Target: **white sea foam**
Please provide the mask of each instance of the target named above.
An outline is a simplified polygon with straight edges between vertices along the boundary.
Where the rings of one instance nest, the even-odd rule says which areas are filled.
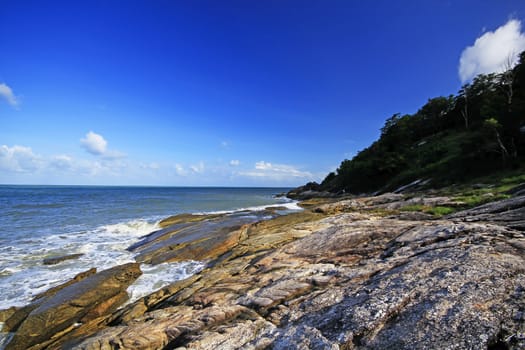
[[[149,294],[174,282],[180,280],[185,279],[200,271],[205,267],[205,263],[196,261],[187,261],[183,262],[166,263],[155,265],[142,264],[141,269],[143,273],[127,290],[130,297],[128,303],[133,302]]]
[[[0,285],[10,287],[0,292],[0,310],[13,306],[21,306],[27,304],[35,295],[55,286],[65,282],[81,272],[94,267],[99,271],[121,264],[134,261],[133,253],[126,250],[128,246],[138,241],[143,236],[159,228],[156,222],[152,222],[145,220],[134,220],[127,222],[102,226],[92,230],[65,233],[30,240],[17,246],[12,246],[2,249],[0,256]],[[65,260],[55,265],[44,265],[42,259],[78,253],[84,254],[77,259]]]
[[[83,229],[79,225],[70,227],[70,231],[42,236],[29,237],[12,244],[0,248],[0,285],[3,289],[0,293],[0,309],[26,305],[36,295],[69,280],[77,274],[94,267],[99,271],[121,264],[134,261],[134,254],[125,249],[131,245],[139,241],[141,237],[159,229],[158,222],[162,217],[151,218],[145,219],[131,220],[119,223],[103,225],[93,229]],[[153,266],[149,265],[142,265],[143,275],[128,289],[133,301],[178,280],[184,279],[201,270],[204,266],[203,262],[187,261],[189,262],[170,263]],[[269,205],[242,208],[235,210],[212,212],[229,214],[246,212],[246,216],[254,215],[255,219],[271,218],[258,216],[253,213],[269,208],[281,207],[279,213],[302,210],[296,202],[283,199],[281,203]],[[65,260],[55,265],[43,265],[43,259],[78,253],[83,255],[75,259]]]
[[[158,229],[158,223],[154,221],[154,223],[143,220],[133,220],[128,222],[102,226],[101,229],[111,233],[116,234],[132,235],[138,237],[143,236],[157,229]]]
[[[198,212],[194,213],[195,215],[216,214],[230,214],[244,212],[255,212],[262,211],[267,209],[280,208],[286,208],[282,210],[277,210],[282,212],[295,211],[299,211],[304,209],[299,206],[297,201],[290,200],[285,202],[268,205],[256,206],[235,209],[233,210],[214,211]]]

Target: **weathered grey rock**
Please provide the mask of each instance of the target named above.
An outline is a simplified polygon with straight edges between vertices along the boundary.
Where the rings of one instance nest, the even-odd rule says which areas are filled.
[[[396,208],[404,205],[406,199],[405,195],[392,193],[386,193],[381,195],[369,197],[363,197],[347,199],[321,205],[316,208],[315,211],[320,213],[331,214],[343,212],[365,210],[370,210],[378,208],[384,208],[388,205],[393,205],[396,203]]]
[[[494,202],[488,203],[475,208],[459,212],[449,216],[450,219],[459,219],[463,221],[472,222],[484,221],[497,223],[520,230],[525,231],[525,195],[523,195]]]
[[[389,218],[401,220],[417,221],[421,221],[434,219],[434,216],[431,214],[415,211],[401,211],[401,212],[390,215],[387,217]]]
[[[321,190],[321,186],[314,182],[312,182],[291,190],[285,195],[289,198],[297,200],[305,200],[313,198],[335,198],[339,196],[339,194]]]
[[[418,196],[416,197],[410,198],[403,201],[395,201],[391,203],[388,203],[380,207],[391,209],[399,209],[408,206],[417,205],[433,207],[436,206],[445,206],[456,207],[460,206],[464,204],[463,202],[457,201],[445,196],[431,197]]]
[[[213,306],[203,309],[181,306],[173,307],[148,313],[145,317],[136,319],[126,327],[120,326],[108,328],[97,335],[82,342],[71,348],[75,349],[153,349],[174,348],[178,345],[181,345],[193,335],[209,328],[225,324],[240,317],[241,319],[260,318],[248,308],[237,305],[219,307]],[[213,341],[213,348],[217,344]]]
[[[514,196],[520,196],[525,195],[525,183],[523,183],[522,184],[515,186],[504,193]]]
[[[92,275],[59,290],[54,294],[38,299],[27,307],[32,308],[27,317],[15,328],[16,332],[11,341],[6,345],[6,350],[25,349],[34,346],[43,347],[37,345],[56,339],[74,328],[76,323],[84,323],[111,312],[127,298],[126,289],[141,273],[138,264],[133,263],[119,266]]]
[[[485,348],[511,336],[514,340],[506,342],[508,347],[518,349],[525,345],[524,339],[517,339],[525,330],[523,322],[515,320],[515,316],[525,305],[524,292],[525,252],[514,247],[512,240],[525,241],[521,233],[493,225],[469,224],[451,224],[447,222],[434,222],[410,227],[409,223],[404,224],[383,219],[379,224],[387,230],[377,236],[374,245],[377,250],[359,252],[359,247],[369,246],[363,225],[358,223],[342,226],[335,232],[325,232],[342,246],[352,245],[357,265],[340,272],[349,282],[340,282],[329,291],[302,303],[288,312],[289,321],[275,341],[285,338],[289,347],[300,346],[287,336],[307,327],[315,328],[332,343],[351,348],[374,349],[396,348],[401,349],[434,348],[477,349]],[[338,258],[342,249],[335,244],[322,238],[323,234],[318,233],[291,244],[300,255],[310,255],[309,245],[313,245],[320,256],[330,255]]]
[[[72,254],[54,257],[51,257],[43,259],[43,264],[46,265],[54,265],[64,261],[69,260],[76,259],[84,255],[85,254],[80,253],[78,254]]]
[[[342,200],[336,202],[323,204],[316,207],[314,210],[319,213],[332,214],[344,212],[359,211],[388,210],[398,210],[408,206],[412,206],[416,205],[432,207],[439,206],[457,207],[465,204],[463,203],[445,196],[434,197],[430,196],[429,197],[419,196],[410,198],[402,194],[392,193],[386,193],[381,195],[372,197],[365,197]]]
[[[426,185],[431,181],[430,179],[422,180],[424,179],[419,179],[407,184],[402,186],[393,191],[393,193],[401,193],[413,191]]]

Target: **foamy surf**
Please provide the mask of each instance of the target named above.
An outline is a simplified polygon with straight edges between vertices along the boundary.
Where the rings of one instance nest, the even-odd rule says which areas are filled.
[[[174,282],[185,279],[201,271],[206,265],[205,263],[197,261],[184,261],[186,262],[166,263],[155,265],[141,264],[141,269],[143,273],[127,290],[129,297],[128,303],[131,303],[160,289]]]
[[[0,266],[4,266],[0,272],[1,284],[11,286],[0,293],[0,310],[14,306],[23,306],[30,302],[34,296],[54,286],[64,283],[79,273],[95,267],[100,271],[118,265],[134,261],[134,255],[125,249],[141,237],[159,228],[158,222],[151,222],[147,220],[133,220],[116,224],[106,225],[90,230],[55,235],[29,240],[19,246],[3,249],[0,258]],[[83,254],[78,258],[62,261],[52,265],[44,265],[43,261],[47,258],[65,256],[72,254]]]
[[[38,294],[69,280],[79,273],[94,267],[99,271],[122,264],[135,261],[134,256],[127,248],[140,240],[143,236],[160,229],[158,222],[172,214],[185,213],[205,214],[216,213],[239,215],[254,220],[264,220],[275,216],[269,209],[278,215],[291,211],[301,210],[296,203],[287,199],[274,197],[274,193],[281,193],[282,189],[161,188],[51,187],[0,186],[0,197],[13,204],[2,208],[6,215],[0,217],[0,276],[0,309],[26,305]],[[174,282],[189,277],[204,268],[204,262],[191,261],[155,265],[142,265],[143,275],[128,289],[133,301]],[[53,265],[43,265],[43,259],[55,257],[81,254],[72,258],[63,260]]]
[[[289,200],[284,202],[275,204],[249,207],[230,210],[215,211],[197,212],[193,213],[194,215],[219,214],[232,214],[244,212],[259,212],[267,210],[275,210],[283,214],[288,212],[299,211],[304,210],[298,205],[298,201]]]

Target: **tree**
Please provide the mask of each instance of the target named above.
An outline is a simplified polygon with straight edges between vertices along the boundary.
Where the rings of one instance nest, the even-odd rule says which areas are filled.
[[[513,67],[512,55],[508,57],[503,73],[480,74],[467,84],[454,96],[431,98],[415,114],[409,115],[394,114],[386,120],[382,128],[380,137],[368,147],[361,151],[351,160],[344,160],[335,173],[329,174],[320,186],[324,189],[331,191],[345,190],[350,193],[360,193],[391,189],[418,179],[431,178],[434,183],[442,184],[467,180],[474,176],[491,173],[505,167],[521,167],[525,165],[525,51],[519,55],[518,63]]]
[[[415,132],[422,137],[436,133],[445,128],[447,123],[445,121],[446,116],[451,112],[454,106],[454,98],[441,96],[439,97],[429,99],[425,105],[418,110],[415,117],[419,119],[419,123],[411,125],[411,126],[416,128]]]
[[[499,147],[502,158],[502,161],[505,162],[508,157],[509,153],[507,149],[502,141],[499,129],[501,129],[501,124],[494,118],[490,118],[484,121],[484,127],[494,132],[496,139],[497,143]]]
[[[461,115],[464,121],[465,129],[469,130],[469,111],[468,107],[469,101],[469,90],[470,86],[469,84],[465,84],[459,92],[459,95],[457,99],[456,98],[456,103],[461,100],[463,100],[463,105],[460,111],[460,115]]]
[[[500,85],[505,94],[507,98],[507,107],[509,112],[511,112],[512,106],[512,102],[514,94],[514,88],[513,88],[516,77],[516,73],[514,70],[514,60],[515,54],[511,52],[506,59],[504,64],[503,71],[499,76]]]

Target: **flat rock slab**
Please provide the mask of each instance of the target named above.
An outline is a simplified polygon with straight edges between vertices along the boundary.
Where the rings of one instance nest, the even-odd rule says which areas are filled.
[[[107,313],[114,311],[116,307],[123,302],[127,287],[141,275],[139,265],[135,263],[130,263],[112,268],[89,276],[75,283],[71,284],[49,296],[37,299],[33,304],[27,306],[32,309],[26,317],[20,322],[12,339],[6,346],[6,350],[22,350],[49,340],[78,323],[83,323]]]
[[[525,195],[522,195],[495,202],[488,203],[478,207],[452,214],[447,218],[456,219],[469,222],[477,222],[481,221],[498,223],[510,227],[523,231],[525,231]]]
[[[181,222],[174,219],[170,220],[171,225],[146,237],[143,241],[132,246],[128,249],[137,253],[136,261],[143,263],[156,264],[167,262],[193,260],[212,260],[231,250],[240,240],[245,230],[244,225],[257,221],[257,217],[252,217],[244,215],[227,215],[219,216],[213,215],[206,219],[202,216],[190,222]]]
[[[46,265],[54,265],[64,261],[69,260],[76,259],[84,255],[85,254],[79,253],[77,254],[72,254],[59,256],[55,257],[51,257],[43,259],[43,264]]]

